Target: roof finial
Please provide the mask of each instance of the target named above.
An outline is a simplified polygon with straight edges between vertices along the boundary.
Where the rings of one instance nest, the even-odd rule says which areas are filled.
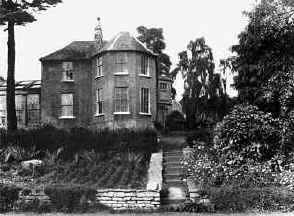
[[[97,43],[100,49],[102,47],[103,43],[103,35],[101,26],[100,17],[98,17],[97,20],[98,22],[96,27],[95,28],[95,38],[94,38]]]

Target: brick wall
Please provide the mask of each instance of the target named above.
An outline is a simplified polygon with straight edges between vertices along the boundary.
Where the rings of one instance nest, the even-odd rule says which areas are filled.
[[[63,70],[61,61],[46,61],[42,63],[42,71],[41,108],[41,119],[43,123],[50,123],[58,127],[62,127],[67,128],[75,126],[80,126],[87,127],[91,119],[92,115],[92,111],[91,100],[92,96],[91,85],[91,61],[84,60],[82,61],[73,61],[73,70],[74,82],[62,82],[62,74]],[[74,113],[75,119],[59,119],[60,115],[61,105],[61,93],[74,93],[73,103],[74,101]]]

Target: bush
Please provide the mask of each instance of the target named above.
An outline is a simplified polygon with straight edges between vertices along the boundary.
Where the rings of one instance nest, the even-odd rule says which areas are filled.
[[[13,207],[15,202],[17,201],[19,196],[19,190],[21,189],[13,185],[10,185],[0,184],[0,212],[6,212],[12,210]]]
[[[47,151],[51,152],[55,152],[59,149],[64,149],[60,157],[66,160],[71,160],[76,153],[80,151],[87,150],[89,151],[94,150],[97,152],[108,152],[112,151],[119,152],[139,152],[150,153],[158,150],[157,137],[157,132],[151,129],[141,130],[124,129],[108,130],[93,131],[83,128],[73,128],[70,130],[58,129],[51,126],[47,125],[36,129],[24,130],[21,129],[11,133],[7,134],[7,132],[3,130],[0,131],[0,141],[1,145],[0,148],[6,148],[9,146],[15,146],[32,153],[28,156],[32,157],[42,159]]]
[[[186,121],[183,115],[183,114],[178,111],[174,111],[167,115],[166,120],[166,128],[169,130],[173,131],[180,130],[178,131],[186,129],[185,128]]]
[[[258,210],[262,211],[266,210],[268,211],[291,210],[294,205],[294,195],[293,191],[289,191],[287,188],[275,187],[251,188],[247,188],[235,187],[227,186],[229,187],[212,188],[212,187],[206,190],[211,201],[215,206],[215,211],[228,212],[242,212],[250,210]]]
[[[203,142],[208,146],[212,146],[211,145],[213,142],[213,130],[209,128],[201,128],[188,135],[186,139],[187,142],[190,147],[193,147],[196,143]]]
[[[223,121],[216,125],[214,141],[216,151],[232,165],[236,165],[244,163],[248,160],[252,160],[261,162],[269,160],[275,156],[279,152],[280,148],[281,135],[280,132],[280,122],[272,117],[271,114],[265,114],[256,107],[251,105],[239,105],[234,107],[234,110],[229,115],[225,116]]]
[[[92,206],[94,206],[96,199],[96,191],[95,189],[82,186],[78,185],[50,185],[45,188],[45,193],[50,199],[54,208],[58,211],[70,212],[81,211],[85,211]]]

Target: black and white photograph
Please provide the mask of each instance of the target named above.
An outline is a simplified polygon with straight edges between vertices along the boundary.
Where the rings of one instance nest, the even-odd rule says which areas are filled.
[[[110,216],[114,215],[137,216],[294,216],[294,0],[82,0],[0,0],[0,215],[7,216]]]

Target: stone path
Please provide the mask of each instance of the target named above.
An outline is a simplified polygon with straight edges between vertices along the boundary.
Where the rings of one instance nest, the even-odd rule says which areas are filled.
[[[163,149],[163,187],[166,188],[166,192],[162,198],[162,205],[170,205],[183,203],[186,199],[187,195],[187,188],[186,183],[182,181],[182,177],[183,171],[180,163],[183,156],[182,148],[186,145],[185,136],[181,135],[182,136],[166,136],[161,138]]]

